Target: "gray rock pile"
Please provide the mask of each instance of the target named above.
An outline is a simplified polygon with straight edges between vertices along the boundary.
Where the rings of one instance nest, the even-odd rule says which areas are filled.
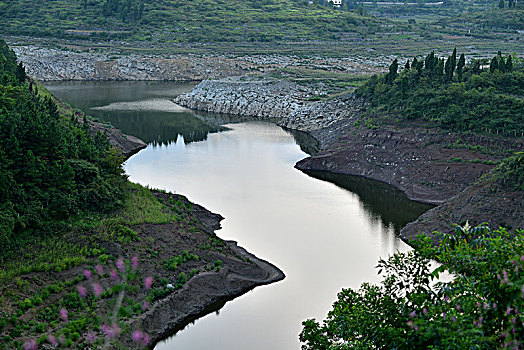
[[[159,80],[182,81],[200,80],[211,78],[219,78],[243,74],[250,67],[245,67],[239,64],[234,60],[219,56],[202,57],[189,55],[173,55],[166,57],[139,55],[132,55],[110,56],[104,53],[82,52],[44,48],[33,46],[12,46],[19,60],[23,62],[29,75],[41,81],[78,80]]]
[[[188,93],[179,96],[175,99],[175,103],[190,108],[198,110],[219,113],[248,116],[263,119],[275,120],[279,126],[304,131],[311,131],[321,129],[343,120],[356,118],[361,104],[349,95],[326,101],[307,101],[313,96],[318,95],[317,86],[306,86],[287,81],[264,78],[234,77],[220,80],[207,80],[203,81]]]

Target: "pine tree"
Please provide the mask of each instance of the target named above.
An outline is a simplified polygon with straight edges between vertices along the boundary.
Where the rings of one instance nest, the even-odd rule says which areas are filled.
[[[410,68],[410,64],[409,59],[408,59],[405,65],[404,69],[409,70]]]

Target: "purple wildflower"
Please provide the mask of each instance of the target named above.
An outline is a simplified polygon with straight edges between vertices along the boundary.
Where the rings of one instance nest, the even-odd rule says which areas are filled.
[[[505,314],[508,315],[510,315],[512,311],[513,310],[509,307],[507,307]]]
[[[136,343],[141,343],[142,340],[144,335],[142,331],[138,330],[134,330],[132,334],[132,340]]]
[[[65,308],[61,308],[59,312],[59,316],[63,321],[67,321],[68,319],[68,312]]]
[[[92,275],[91,271],[86,269],[86,270],[83,271],[83,274],[87,280],[90,280],[92,276]]]
[[[133,270],[136,270],[138,266],[139,262],[139,259],[137,257],[133,257],[131,261],[132,262],[131,266]]]
[[[116,263],[116,265],[118,269],[122,273],[126,272],[125,271],[125,266],[123,258],[119,258]]]
[[[502,273],[503,273],[503,277],[504,283],[509,283],[509,281],[508,274],[506,270],[503,270]]]
[[[412,311],[409,315],[409,317],[414,318],[412,317],[416,317],[416,311]]]
[[[148,346],[150,342],[150,337],[147,333],[143,333],[142,344],[144,346]]]
[[[117,281],[118,279],[118,275],[117,271],[113,269],[110,274],[111,278],[113,281]]]
[[[35,339],[30,339],[23,345],[23,349],[26,350],[36,350],[37,348],[37,343]]]
[[[428,310],[425,308],[424,307],[422,311],[424,315],[427,315]]]
[[[454,322],[458,321],[457,320],[457,318],[453,315],[452,317],[451,315],[451,320]]]
[[[48,335],[47,339],[50,344],[55,347],[59,344],[58,343],[55,337],[51,334],[49,335]]]
[[[153,283],[153,278],[151,277],[146,277],[144,281],[145,287],[146,289],[150,289]]]
[[[86,336],[86,340],[87,342],[92,344],[96,341],[96,337],[94,333],[90,332],[88,332]]]
[[[102,293],[102,289],[100,285],[101,284],[95,283],[94,282],[92,286],[93,288],[93,292],[96,297],[100,297],[101,293]]]
[[[116,338],[118,337],[120,333],[120,329],[118,325],[116,323],[109,326],[105,324],[104,323],[101,327],[102,331],[105,333],[107,338],[112,339]]]
[[[144,301],[141,306],[142,310],[146,310],[149,306],[149,303],[146,301]]]
[[[81,298],[84,298],[86,296],[87,292],[86,288],[82,286],[77,286],[77,290]]]
[[[98,275],[103,275],[103,267],[99,264],[95,266],[95,269]]]

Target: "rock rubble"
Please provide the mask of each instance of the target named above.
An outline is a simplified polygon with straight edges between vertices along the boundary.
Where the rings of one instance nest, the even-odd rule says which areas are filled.
[[[227,114],[240,115],[276,121],[278,125],[288,128],[307,132],[324,128],[343,120],[351,120],[357,117],[361,106],[360,101],[355,100],[350,94],[326,101],[307,101],[313,96],[318,95],[318,91],[315,86],[300,85],[293,82],[262,77],[234,77],[217,80],[204,80],[191,91],[175,98],[174,102],[182,106],[202,111]]]
[[[186,81],[199,80],[211,78],[217,78],[244,74],[250,67],[251,63],[240,64],[235,60],[219,56],[200,57],[189,55],[173,55],[166,57],[139,55],[134,54],[122,56],[110,56],[104,53],[79,52],[44,48],[33,46],[13,46],[12,48],[30,76],[41,81],[80,80],[155,80]]]

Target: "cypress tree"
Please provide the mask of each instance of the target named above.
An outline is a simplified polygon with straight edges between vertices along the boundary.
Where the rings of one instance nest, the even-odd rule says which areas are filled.
[[[410,64],[409,59],[408,59],[405,65],[404,69],[409,70],[410,68]]]
[[[495,70],[499,69],[498,64],[498,60],[496,55],[495,57],[493,57],[490,63],[490,72],[493,73],[495,72]]]
[[[464,69],[465,63],[465,57],[463,53],[462,53],[457,64],[457,74],[459,83],[461,80],[462,82],[463,67]]]
[[[507,58],[505,66],[505,71],[507,72],[511,72],[513,69],[512,57],[510,54]]]
[[[457,62],[457,52],[456,47],[455,47],[451,56],[451,72],[450,81],[452,80],[453,76],[454,73],[456,68]]]
[[[392,84],[396,77],[398,73],[398,61],[396,58],[391,64],[389,67],[389,71],[386,77],[386,82]]]

